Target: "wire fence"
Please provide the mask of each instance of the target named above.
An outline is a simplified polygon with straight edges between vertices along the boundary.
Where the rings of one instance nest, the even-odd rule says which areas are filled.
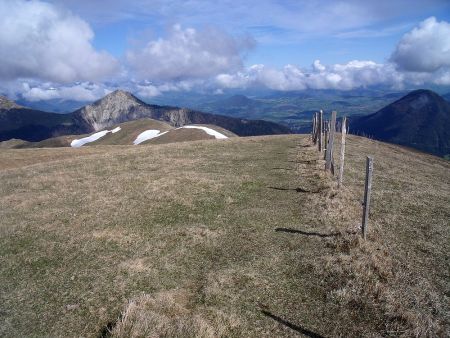
[[[328,172],[334,177],[335,175],[334,151],[335,145],[336,132],[340,130],[341,136],[341,140],[339,168],[337,178],[339,190],[343,185],[343,180],[345,164],[346,138],[348,130],[348,119],[344,116],[340,122],[337,122],[337,111],[332,111],[330,120],[325,120],[324,115],[322,110],[313,114],[312,125],[311,138],[314,145],[317,145],[317,149],[322,157],[322,153],[325,161],[324,170]],[[369,217],[371,192],[372,188],[373,166],[373,157],[367,155],[366,162],[366,170],[365,179],[364,198],[362,204],[362,218],[361,229],[363,238],[367,239]]]

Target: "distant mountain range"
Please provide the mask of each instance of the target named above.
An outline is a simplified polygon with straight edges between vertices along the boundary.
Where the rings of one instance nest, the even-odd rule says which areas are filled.
[[[248,136],[278,134],[285,134],[291,132],[289,128],[276,123],[260,120],[250,120],[205,113],[198,111],[176,107],[152,105],[143,102],[128,92],[117,90],[101,99],[69,114],[63,114],[49,113],[20,106],[4,97],[0,101],[0,141],[14,138],[29,141],[40,141],[48,138],[72,134],[82,134],[89,133],[113,126],[123,122],[145,118],[149,118],[167,122],[174,127],[178,127],[188,124],[205,124],[219,126],[240,136]]]
[[[450,154],[450,103],[436,93],[429,90],[416,90],[380,110],[373,114],[352,119],[350,123],[350,132],[356,134],[364,135],[375,139],[410,147],[441,156],[445,156]]]
[[[22,106],[37,110],[48,112],[57,113],[69,113],[81,108],[86,105],[92,103],[88,101],[82,101],[63,99],[50,99],[48,100],[32,101],[21,98],[16,101],[16,103]]]
[[[349,91],[335,90],[312,90],[283,92],[279,91],[274,91],[263,93],[248,93],[248,97],[240,93],[234,93],[234,95],[221,95],[199,96],[193,95],[188,99],[175,97],[173,102],[184,102],[184,105],[202,111],[221,114],[234,117],[257,119],[262,119],[288,125],[294,132],[303,133],[309,132],[311,116],[316,111],[321,109],[328,113],[334,109],[341,115],[351,116],[371,114],[407,94],[407,91],[392,91],[369,89],[362,88]],[[164,98],[153,98],[159,102]]]
[[[262,110],[270,114],[271,106],[263,99],[254,99],[241,95],[236,95],[212,102],[208,106],[208,111],[217,111],[235,117],[202,112],[197,110],[168,106],[148,104],[129,93],[121,90],[117,90],[101,99],[68,114],[56,114],[27,108],[0,96],[0,141],[15,139],[36,142],[51,138],[68,135],[88,134],[113,127],[128,121],[136,121],[142,119],[151,119],[165,122],[174,127],[195,124],[218,126],[239,136],[269,135],[290,133],[289,128],[273,122],[261,120],[250,120],[241,118],[243,110],[247,112],[247,116]],[[400,98],[371,115],[350,116],[350,132],[380,140],[410,147],[441,156],[450,156],[450,103],[434,92],[427,90],[415,90],[402,97],[402,92],[387,94],[388,99]],[[313,110],[305,110],[283,118],[293,121],[300,119],[304,120],[305,130],[309,131],[311,118]],[[279,100],[278,108],[285,106],[285,111],[290,111],[292,102],[309,102],[312,93],[289,101]],[[344,106],[347,102],[340,100],[327,102],[334,103],[331,108],[337,105]],[[63,144],[67,143],[67,139],[60,139],[59,143]],[[319,101],[313,101],[315,106]],[[336,108],[342,116],[342,111]],[[450,97],[450,93],[443,97]]]

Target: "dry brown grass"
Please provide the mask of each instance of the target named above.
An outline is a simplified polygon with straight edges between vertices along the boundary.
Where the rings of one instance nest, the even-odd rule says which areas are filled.
[[[234,316],[224,313],[219,310],[212,311],[207,309],[190,304],[195,296],[184,290],[178,289],[167,291],[163,291],[153,295],[144,294],[135,298],[128,303],[123,313],[112,331],[112,337],[199,337],[203,338],[210,337],[228,337],[239,325],[239,319]]]
[[[0,150],[0,336],[94,336],[111,334],[118,337],[139,336],[239,336],[264,337],[304,335],[343,336],[448,336],[449,290],[449,164],[441,159],[353,136],[349,137],[345,189],[337,192],[334,181],[322,171],[323,163],[305,136],[291,135],[129,147],[117,146],[88,147],[79,149]],[[360,225],[365,154],[375,155],[375,171],[369,241],[363,242],[355,232]]]
[[[68,149],[54,148],[48,148],[36,150],[37,149],[16,149],[0,150],[0,170],[21,168],[22,167],[46,163],[64,161],[81,157],[93,155],[104,154],[106,149],[94,148],[95,147],[88,148],[84,147],[79,149],[67,148]]]
[[[0,144],[0,149],[12,149],[17,147],[20,146],[26,145],[28,142],[20,139],[9,139],[11,140],[1,141]]]
[[[375,156],[375,175],[369,238],[366,242],[350,234],[339,236],[330,244],[334,250],[333,254],[324,256],[317,267],[320,271],[325,266],[327,287],[329,299],[340,306],[339,318],[344,321],[351,318],[360,324],[350,327],[350,335],[366,336],[371,331],[390,336],[421,337],[446,336],[450,334],[449,311],[449,268],[450,236],[449,221],[450,190],[449,163],[436,157],[358,137],[350,137],[348,151],[349,164],[346,173],[346,187],[339,195],[339,199],[345,206],[346,215],[354,214],[352,218],[360,224],[361,208],[357,205],[362,199],[364,176],[364,154]],[[337,335],[341,332],[337,326],[331,333]]]

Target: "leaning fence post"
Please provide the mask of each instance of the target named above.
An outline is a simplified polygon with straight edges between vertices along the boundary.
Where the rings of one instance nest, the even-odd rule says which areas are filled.
[[[318,113],[316,111],[313,116],[313,121],[312,136],[312,140],[315,145],[317,142],[317,122],[318,116],[317,118]]]
[[[368,222],[370,207],[370,198],[372,186],[373,164],[373,158],[368,156],[366,160],[366,171],[365,186],[363,206],[362,229],[362,234],[365,241],[367,234]]]
[[[326,161],[325,166],[325,170],[330,170],[334,175],[333,154],[333,150],[334,140],[336,121],[336,111],[332,111],[331,121],[329,127],[329,133],[326,154],[325,159]]]
[[[338,183],[338,188],[340,188],[342,184],[343,178],[344,169],[345,155],[346,138],[347,128],[347,118],[345,117],[344,116],[341,125],[341,142],[340,157]]]

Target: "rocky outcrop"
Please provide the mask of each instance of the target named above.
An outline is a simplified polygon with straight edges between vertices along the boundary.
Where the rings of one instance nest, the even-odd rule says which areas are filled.
[[[6,97],[0,95],[0,110],[18,109],[24,107],[22,107]]]

